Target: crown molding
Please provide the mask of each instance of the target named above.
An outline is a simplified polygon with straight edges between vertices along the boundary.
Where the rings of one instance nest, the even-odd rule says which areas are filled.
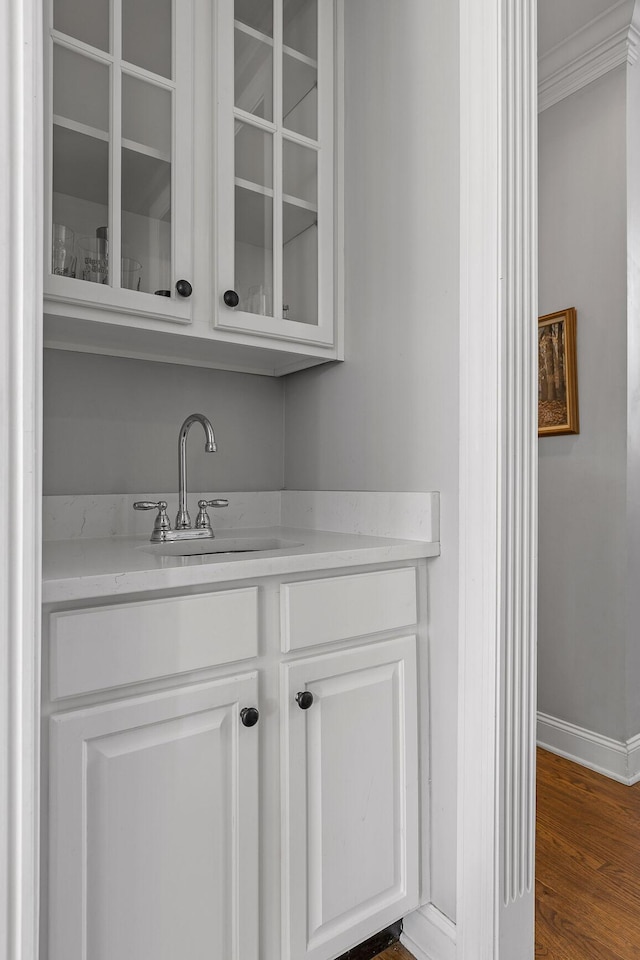
[[[538,58],[538,112],[541,112],[619,66],[626,64],[632,65],[637,61],[640,44],[640,10],[634,15],[635,0],[619,0],[611,8]]]

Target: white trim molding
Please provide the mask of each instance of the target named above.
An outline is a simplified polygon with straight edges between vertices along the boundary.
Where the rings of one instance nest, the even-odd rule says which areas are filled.
[[[40,561],[40,505],[42,253],[42,76],[41,5],[39,0],[4,0],[0,5],[0,270],[0,497],[4,507],[4,529],[0,544],[0,785],[0,960],[36,960],[38,949],[38,809]]]
[[[537,742],[540,747],[595,771],[626,785],[632,785],[640,781],[640,733],[627,741],[619,741],[563,720],[539,712],[537,720]]]
[[[534,952],[535,709],[536,560],[537,552],[537,391],[536,352],[537,283],[536,0],[460,0],[461,142],[460,403],[460,512],[459,599],[457,953],[459,960],[530,960]]]
[[[640,36],[639,13],[634,14],[634,0],[618,0],[612,7],[542,55],[538,63],[538,111],[541,112],[596,80],[615,68],[625,64],[632,65],[637,61]]]
[[[456,925],[433,904],[431,903],[419,908],[411,914],[404,918],[401,942],[417,960],[456,960]]]

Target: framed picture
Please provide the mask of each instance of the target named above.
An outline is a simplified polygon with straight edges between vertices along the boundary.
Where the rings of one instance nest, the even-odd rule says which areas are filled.
[[[544,436],[579,433],[576,345],[576,310],[574,307],[540,317],[538,324],[538,436]]]

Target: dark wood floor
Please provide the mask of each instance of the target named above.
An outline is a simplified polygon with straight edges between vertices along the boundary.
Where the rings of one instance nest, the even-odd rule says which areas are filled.
[[[536,864],[536,957],[552,960],[638,960],[640,956],[640,784],[628,787],[540,749],[538,755],[538,798]]]
[[[387,949],[374,960],[414,960],[413,956],[400,944],[395,944]]]

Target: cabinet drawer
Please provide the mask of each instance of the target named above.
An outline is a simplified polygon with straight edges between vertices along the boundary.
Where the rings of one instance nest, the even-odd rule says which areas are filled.
[[[53,613],[50,618],[50,697],[55,699],[186,672],[254,657],[258,652],[257,587],[203,595],[164,599]]]
[[[281,589],[282,635],[282,650],[287,651],[364,636],[368,634],[410,626],[417,622],[416,575],[413,567],[333,578],[284,584]]]

